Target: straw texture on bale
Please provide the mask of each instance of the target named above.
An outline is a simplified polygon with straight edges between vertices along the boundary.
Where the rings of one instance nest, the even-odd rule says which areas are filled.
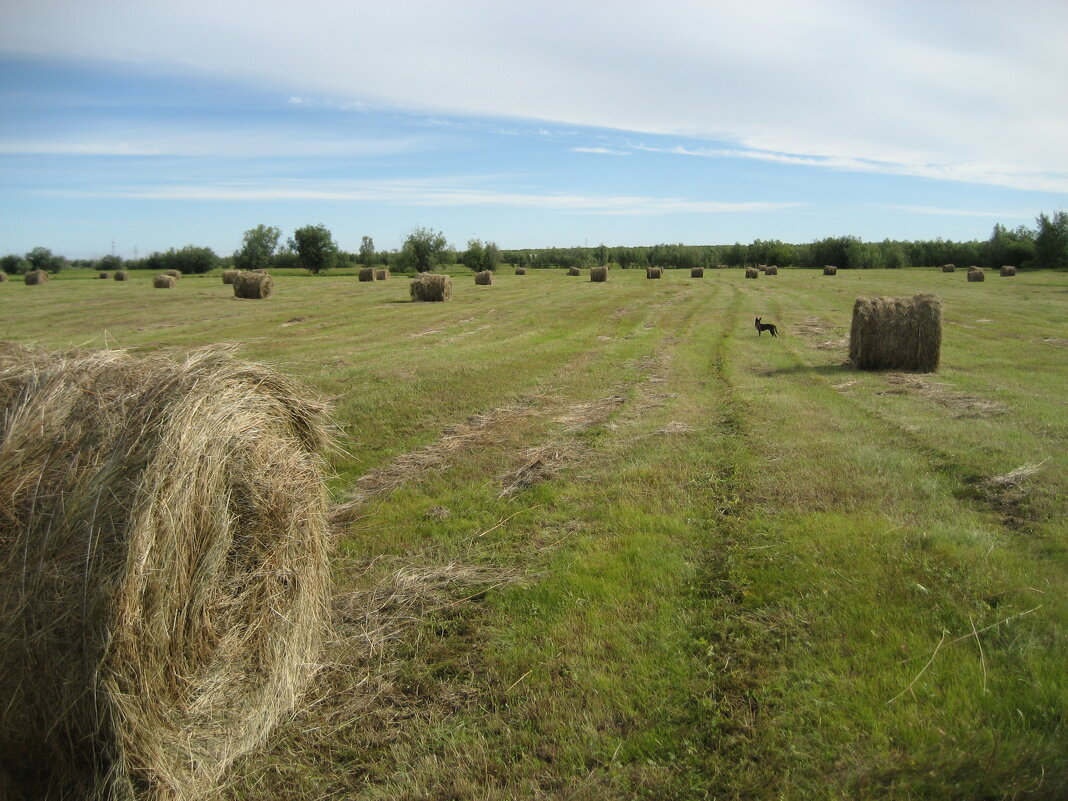
[[[375,274],[375,280],[381,281],[382,280],[387,280],[390,276],[390,271],[387,269],[376,269]]]
[[[825,265],[823,268],[823,275],[836,275],[837,271],[837,266]]]
[[[745,273],[745,278],[750,279],[756,279],[759,275],[759,271],[755,268],[746,268]]]
[[[329,586],[325,489],[321,454],[327,446],[325,408],[296,384],[262,365],[242,363],[220,350],[195,351],[179,363],[160,355],[140,359],[118,351],[51,353],[0,344],[0,767],[8,798],[102,801],[188,801],[215,796],[229,764],[262,742],[279,718],[294,707],[315,663],[324,633]]]
[[[358,280],[361,282],[372,282],[376,280],[376,271],[372,268],[361,268],[358,272]]]
[[[182,274],[179,270],[175,269],[163,270],[162,274],[170,276],[175,278],[176,280],[181,278]]]
[[[8,277],[7,273],[2,270],[0,270],[0,282],[4,282],[8,281]]]
[[[972,267],[968,269],[967,278],[967,282],[981,282],[985,281],[985,274],[983,270],[977,267]]]
[[[515,270],[515,275],[526,275],[526,269],[522,267],[516,267]]]
[[[492,285],[492,272],[488,271],[477,272],[474,276],[474,281],[476,285]]]
[[[222,280],[224,285],[233,285],[237,277],[241,271],[239,270],[224,270],[222,274]]]
[[[26,285],[36,285],[46,283],[49,281],[48,273],[42,270],[33,270],[25,273],[24,280]]]
[[[569,268],[567,275],[570,276],[580,276],[581,272],[580,268],[576,267],[577,266],[573,266]]]
[[[171,288],[176,287],[177,279],[172,276],[165,274],[159,274],[153,277],[153,284],[154,288]]]
[[[857,369],[889,369],[922,372],[932,372],[938,369],[942,334],[942,300],[935,295],[922,294],[912,297],[862,297],[857,299],[854,306],[849,345],[849,359]]]
[[[765,275],[778,275],[778,270],[776,265],[770,265],[765,270]]]
[[[595,267],[591,267],[590,272],[590,282],[606,282],[608,277],[608,270],[607,266],[597,266]]]
[[[411,282],[410,289],[412,301],[438,302],[449,301],[452,296],[452,279],[446,275],[424,273]]]
[[[1016,267],[1010,265],[1000,266],[1000,276],[1005,277],[1010,277],[1016,275]]]
[[[690,274],[691,278],[704,278],[704,268],[700,267],[693,267]]]
[[[946,264],[941,266],[941,271],[944,273],[951,273],[955,272],[955,264]]]
[[[114,280],[119,281],[125,281],[130,280],[130,276],[128,271],[122,270],[117,270],[114,274]]]
[[[109,274],[103,271],[98,274],[98,279],[106,279],[110,278]]]
[[[242,272],[234,279],[234,297],[246,299],[266,299],[271,297],[274,291],[273,278],[266,273],[248,272]]]
[[[647,279],[659,279],[662,277],[663,269],[659,267],[646,267],[646,273]]]

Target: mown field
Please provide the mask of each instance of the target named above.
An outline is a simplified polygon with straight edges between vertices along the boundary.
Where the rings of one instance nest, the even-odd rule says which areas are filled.
[[[175,290],[154,290],[147,274],[124,283],[69,273],[44,286],[0,283],[0,338],[48,347],[118,347],[147,352],[234,342],[244,357],[268,362],[333,398],[339,441],[331,484],[337,527],[335,633],[307,704],[263,749],[237,764],[229,801],[273,799],[1005,799],[1068,798],[1068,274],[1029,273],[968,284],[964,274],[922,270],[841,272],[833,278],[802,270],[746,281],[740,271],[670,272],[660,281],[616,269],[604,285],[550,271],[500,275],[486,288],[459,274],[449,304],[412,304],[403,276],[367,285],[348,275],[276,276],[276,297],[266,301],[236,301],[217,275],[183,277]],[[901,294],[938,293],[946,307],[941,369],[937,374],[859,373],[844,365],[853,300],[862,294]],[[779,337],[756,336],[755,316],[779,326]]]

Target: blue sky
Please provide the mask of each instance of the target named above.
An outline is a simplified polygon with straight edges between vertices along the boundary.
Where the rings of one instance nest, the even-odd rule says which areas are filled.
[[[751,2],[524,2],[259,2],[165,3],[125,0],[0,0],[0,252],[24,252],[40,244],[72,258],[140,253],[197,243],[229,255],[247,229],[264,222],[288,234],[301,225],[323,222],[348,251],[369,234],[379,249],[397,248],[415,225],[440,229],[457,248],[476,236],[508,248],[584,245],[709,244],[776,238],[797,243],[844,233],[865,238],[986,238],[995,223],[1033,225],[1036,214],[1068,207],[1068,2]]]

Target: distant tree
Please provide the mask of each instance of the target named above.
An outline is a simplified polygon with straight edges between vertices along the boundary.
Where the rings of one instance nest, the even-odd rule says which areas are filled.
[[[983,243],[981,261],[984,266],[994,268],[1004,265],[1021,266],[1026,263],[1030,264],[1035,257],[1037,245],[1035,231],[1025,226],[1020,226],[1011,231],[1001,224],[996,224],[989,239]]]
[[[235,269],[250,271],[256,269],[265,269],[272,266],[272,258],[277,250],[282,231],[276,227],[261,224],[252,229],[247,230],[243,236],[243,246],[233,254],[233,265]]]
[[[112,254],[107,254],[96,261],[94,265],[95,269],[103,271],[110,271],[122,269],[123,265],[123,260],[120,256]]]
[[[1061,211],[1056,211],[1051,218],[1042,212],[1037,219],[1037,230],[1035,240],[1035,251],[1034,266],[1042,268],[1062,269],[1068,267],[1068,213]]]
[[[375,252],[373,238],[367,235],[362,236],[361,243],[359,250],[359,263],[365,267],[369,267],[376,263],[376,254]]]
[[[44,247],[38,246],[25,255],[25,259],[29,263],[32,270],[43,270],[48,272],[57,273],[64,267],[66,262],[64,258],[60,256],[54,255],[50,249]]]
[[[180,270],[184,274],[204,274],[219,266],[219,257],[211,248],[188,245],[180,249],[168,251],[168,260],[172,264],[171,268]]]
[[[290,246],[298,255],[302,267],[315,274],[332,267],[337,263],[339,252],[330,232],[325,226],[321,225],[307,225],[294,231],[293,236],[290,241]]]
[[[402,246],[399,259],[402,266],[413,268],[418,272],[429,272],[436,266],[445,262],[451,255],[447,241],[442,233],[417,226],[409,235]]]
[[[478,239],[473,239],[468,241],[468,248],[461,256],[459,261],[475,272],[488,271],[495,271],[501,262],[500,252],[495,243],[491,242],[484,243]]]
[[[9,274],[13,274],[25,272],[30,265],[22,255],[10,254],[0,257],[0,269]]]

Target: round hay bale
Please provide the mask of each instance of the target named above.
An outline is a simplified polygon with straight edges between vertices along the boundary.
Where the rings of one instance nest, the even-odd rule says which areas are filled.
[[[1010,265],[1000,266],[1000,276],[1005,277],[1011,277],[1016,275],[1016,267]]]
[[[823,275],[836,275],[837,271],[837,266],[825,265],[823,268]]]
[[[36,285],[46,283],[49,281],[49,277],[48,273],[42,270],[33,270],[25,273],[24,280],[26,285]]]
[[[660,267],[647,267],[646,270],[646,275],[647,279],[662,279],[663,269]]]
[[[172,276],[165,274],[159,274],[153,277],[153,288],[171,288],[176,287],[177,279]]]
[[[590,269],[590,282],[606,282],[608,277],[608,266],[597,266]]]
[[[9,280],[8,278],[8,274],[2,270],[0,270],[0,282],[5,282]]]
[[[985,272],[980,268],[973,266],[969,268],[967,275],[967,282],[981,282],[985,281]]]
[[[568,269],[567,276],[581,276],[581,270],[577,266],[573,266]]]
[[[452,296],[452,281],[449,276],[429,273],[423,273],[411,282],[410,291],[412,301],[436,302],[442,302],[450,300]]]
[[[745,273],[745,278],[750,279],[756,279],[759,275],[759,271],[755,268],[746,268]]]
[[[222,274],[222,281],[224,285],[233,285],[241,271],[234,269],[229,270],[224,270]]]
[[[776,265],[769,265],[765,270],[765,275],[778,275],[778,269]]]
[[[361,282],[373,282],[376,278],[376,272],[374,268],[365,268],[360,269],[358,272],[358,280]]]
[[[474,276],[474,281],[476,285],[492,285],[492,272],[487,270],[478,272]]]
[[[690,273],[691,278],[704,278],[704,268],[700,267],[692,267]]]
[[[98,275],[98,279],[106,279],[110,278],[109,274],[107,272],[101,271]]]
[[[242,272],[234,279],[234,297],[246,299],[266,299],[272,297],[274,289],[272,277],[265,273],[249,272]]]
[[[932,372],[938,369],[942,334],[942,300],[935,295],[922,294],[912,297],[862,297],[857,299],[854,306],[849,345],[849,359],[857,369],[888,369],[921,372]]]
[[[516,267],[515,270],[515,275],[526,275],[527,273],[526,269],[522,267]]]
[[[326,508],[321,452],[327,447],[325,408],[302,388],[263,365],[241,363],[219,350],[196,351],[179,363],[160,355],[138,358],[119,351],[52,353],[0,345],[0,487],[0,764],[13,796],[24,798],[172,801],[212,797],[232,760],[261,744],[275,723],[295,705],[315,663],[324,632],[329,591]]]
[[[116,270],[113,277],[117,281],[126,281],[130,280],[130,276],[128,271],[122,270]]]
[[[379,281],[386,280],[390,277],[390,271],[387,269],[376,269],[375,274],[375,280]]]
[[[163,270],[162,274],[170,276],[176,279],[176,281],[182,277],[182,273],[176,269]]]
[[[951,273],[955,272],[955,264],[946,264],[941,266],[941,271],[944,273]]]

